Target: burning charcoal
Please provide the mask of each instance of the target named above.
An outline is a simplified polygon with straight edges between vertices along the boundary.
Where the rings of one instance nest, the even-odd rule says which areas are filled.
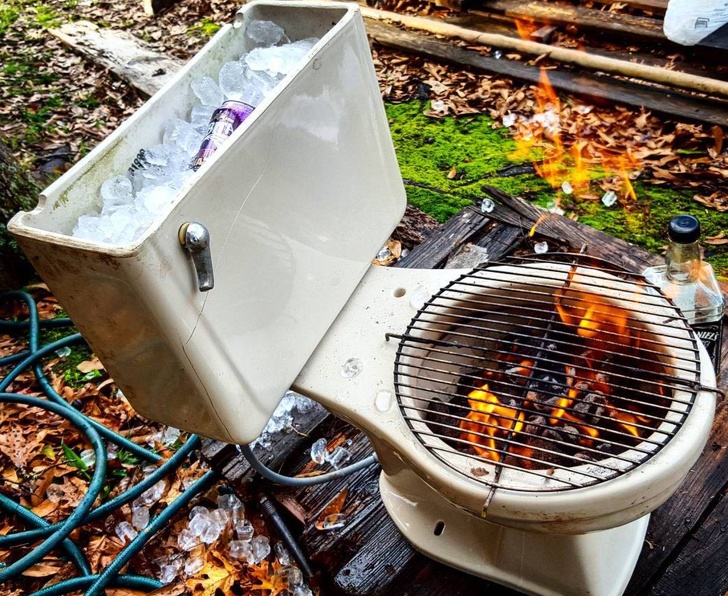
[[[592,462],[596,461],[596,459],[590,455],[586,453],[582,452],[579,452],[574,455],[574,457],[585,462]]]
[[[561,429],[563,432],[563,436],[565,436],[568,440],[573,442],[579,440],[580,436],[579,430],[575,427],[571,426],[565,426]]]
[[[450,405],[438,400],[434,400],[429,404],[426,419],[432,423],[432,430],[449,438],[455,439],[459,438],[461,431],[458,424],[458,420],[451,415],[457,415],[462,413]],[[453,400],[454,403],[461,396],[457,396]]]
[[[606,405],[608,399],[601,392],[591,392],[586,395],[575,403],[572,409],[579,414],[586,415],[590,414],[598,416],[597,410],[604,410],[600,406]]]
[[[546,424],[546,419],[541,416],[537,416],[532,419],[529,422],[525,427],[525,433],[532,434],[536,435],[540,434],[542,430]]]

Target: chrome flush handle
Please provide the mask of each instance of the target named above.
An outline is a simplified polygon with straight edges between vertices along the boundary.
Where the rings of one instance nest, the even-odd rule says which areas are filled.
[[[207,228],[203,224],[196,222],[190,222],[182,225],[179,230],[179,240],[183,248],[190,254],[196,271],[199,291],[203,292],[211,290],[214,286],[214,279],[212,261],[210,249],[210,234]]]

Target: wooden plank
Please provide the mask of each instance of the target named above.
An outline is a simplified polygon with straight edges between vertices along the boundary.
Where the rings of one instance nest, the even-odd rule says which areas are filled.
[[[689,533],[687,542],[675,560],[660,577],[648,594],[656,596],[667,594],[689,594],[693,596],[714,596],[724,594],[728,585],[728,533],[726,525],[728,518],[728,500],[722,491],[717,497],[718,503],[707,518],[699,526]]]
[[[728,551],[726,532],[716,538],[713,534],[716,523],[725,528],[725,503],[723,497],[728,487],[728,403],[724,401],[719,403],[712,432],[703,452],[676,493],[663,505],[652,514],[645,544],[639,562],[626,592],[626,596],[642,596],[658,585],[660,589],[654,594],[703,594],[698,591],[699,581],[688,591],[680,591],[689,584],[682,582],[690,572],[685,561],[696,559],[703,549],[707,549],[704,554],[715,552],[718,559],[725,567],[725,555]],[[728,588],[727,566],[715,578],[716,568],[710,566],[710,573],[706,572],[705,584],[712,586],[718,582],[722,588],[709,594],[723,594]],[[728,391],[728,345],[724,342],[720,369],[722,379],[718,387],[724,392]],[[724,336],[728,331],[728,323],[724,323]],[[669,579],[662,581],[663,576]]]
[[[107,68],[147,96],[151,96],[176,74],[185,62],[178,59],[161,54],[153,50],[141,40],[126,32],[99,27],[87,21],[78,21],[71,23],[67,23],[58,28],[48,29],[51,34],[85,57]]]
[[[625,61],[671,69],[676,68],[680,72],[722,80],[728,80],[728,69],[719,67],[714,62],[706,64],[698,55],[689,55],[690,62],[684,61],[675,66],[674,61],[644,51],[622,50],[611,48],[607,49],[585,44],[579,47],[586,53]],[[447,14],[441,19],[446,23],[486,33],[495,33],[514,38],[521,38],[513,19],[507,19],[499,15],[491,15],[477,14],[470,12]],[[725,26],[725,32],[722,36],[728,41],[728,26]],[[721,36],[719,32],[715,32],[716,39]]]
[[[444,264],[448,256],[469,241],[489,223],[489,219],[483,214],[475,210],[462,210],[448,221],[438,234],[432,236],[430,241],[416,247],[405,257],[397,263],[397,267],[422,268],[439,268]]]
[[[614,4],[625,4],[634,8],[651,11],[658,13],[664,14],[667,8],[668,2],[667,0],[600,0],[600,4],[606,5],[608,6]]]
[[[683,93],[634,84],[599,75],[576,74],[563,71],[549,71],[549,79],[553,87],[561,91],[588,98],[596,103],[612,104],[619,103],[636,107],[643,107],[651,111],[668,115],[681,120],[696,121],[713,125],[728,126],[728,103],[699,99]],[[511,60],[499,60],[436,38],[409,31],[403,31],[394,26],[366,19],[367,31],[371,38],[387,47],[419,54],[456,64],[538,85],[541,72],[539,68]]]
[[[521,2],[517,0],[490,0],[480,5],[487,10],[501,13],[513,18],[524,19],[541,23],[564,26],[572,25],[582,29],[601,31],[607,31],[614,34],[661,40],[667,41],[662,30],[662,23],[661,19],[596,10],[582,6],[575,6],[535,1]],[[481,11],[472,11],[476,13]]]

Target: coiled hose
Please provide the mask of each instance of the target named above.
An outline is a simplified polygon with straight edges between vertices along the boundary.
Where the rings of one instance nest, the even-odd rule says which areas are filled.
[[[163,586],[161,582],[147,577],[118,573],[132,557],[142,550],[146,543],[197,495],[209,489],[220,478],[215,471],[208,471],[158,515],[124,548],[101,574],[93,574],[83,552],[67,537],[74,529],[86,523],[108,515],[115,509],[134,500],[150,487],[180,467],[200,444],[200,439],[193,434],[176,453],[142,481],[99,507],[91,508],[102,489],[105,476],[107,454],[105,440],[150,463],[157,463],[162,459],[158,454],[142,447],[80,413],[56,392],[42,370],[41,359],[64,347],[84,342],[79,333],[40,346],[40,327],[60,327],[73,325],[69,318],[61,318],[40,322],[35,300],[27,292],[11,292],[0,296],[0,300],[21,300],[26,303],[30,318],[25,322],[0,321],[0,330],[10,332],[26,332],[28,336],[28,350],[0,359],[0,366],[14,366],[0,382],[0,403],[15,403],[44,409],[64,418],[77,427],[91,445],[95,455],[95,464],[87,492],[72,514],[64,521],[52,524],[0,493],[0,509],[15,515],[35,529],[13,533],[0,537],[0,549],[43,541],[26,555],[0,570],[0,583],[17,576],[39,562],[53,549],[60,546],[77,567],[80,575],[39,590],[34,596],[60,595],[84,589],[87,596],[97,596],[110,586],[141,590],[153,590]],[[10,384],[24,371],[31,368],[47,399],[6,392]]]
[[[40,328],[72,326],[71,320],[66,318],[40,321],[35,300],[27,292],[10,292],[0,296],[0,301],[21,300],[28,306],[29,320],[24,322],[0,321],[0,331],[28,332],[28,350],[0,359],[0,367],[14,366],[0,382],[0,403],[16,403],[45,409],[68,420],[78,428],[92,446],[95,456],[95,466],[86,494],[75,510],[65,521],[52,524],[0,493],[0,509],[13,514],[35,529],[0,536],[0,549],[44,540],[31,551],[10,565],[0,569],[0,583],[17,576],[39,562],[53,549],[60,545],[79,570],[80,576],[38,590],[33,596],[54,596],[84,589],[86,596],[100,596],[106,587],[120,587],[139,590],[153,590],[162,586],[162,582],[146,577],[119,573],[132,557],[142,550],[148,541],[197,495],[209,489],[221,477],[214,471],[208,471],[160,513],[122,549],[108,567],[100,574],[93,574],[83,553],[68,537],[75,528],[108,515],[114,510],[134,500],[161,479],[174,472],[200,444],[200,438],[193,434],[176,453],[138,484],[96,508],[91,508],[102,489],[105,477],[107,452],[105,440],[151,463],[158,463],[162,458],[157,454],[142,447],[80,413],[55,391],[42,369],[41,360],[59,349],[85,341],[79,333],[40,346]],[[240,451],[255,470],[268,480],[290,486],[308,486],[330,481],[377,463],[374,455],[340,470],[314,478],[293,478],[277,474],[263,465],[248,446],[241,446]],[[47,399],[6,392],[13,380],[30,366]]]

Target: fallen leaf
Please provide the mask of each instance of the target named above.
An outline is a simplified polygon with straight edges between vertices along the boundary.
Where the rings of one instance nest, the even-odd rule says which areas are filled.
[[[447,177],[447,178],[452,180],[453,179],[457,176],[457,169],[454,165],[448,174]]]
[[[82,373],[86,374],[93,371],[100,370],[105,370],[103,365],[97,358],[87,361],[82,362],[75,367]]]
[[[28,569],[22,572],[22,575],[30,577],[47,577],[56,574],[61,568],[53,565],[39,563],[34,565]]]

